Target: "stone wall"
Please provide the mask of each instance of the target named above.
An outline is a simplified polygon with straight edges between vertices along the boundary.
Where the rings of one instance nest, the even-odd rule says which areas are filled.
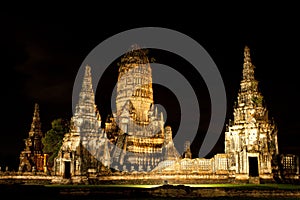
[[[28,173],[10,172],[4,172],[0,173],[0,185],[7,184],[21,184],[40,185],[44,185],[51,184],[52,180],[52,179],[56,178],[53,176],[47,175],[44,173]]]
[[[71,179],[65,179],[60,176],[55,176],[47,175],[44,173],[21,173],[17,172],[13,173],[1,173],[0,178],[0,184],[32,184],[37,185],[60,184],[88,184],[92,185],[105,184],[115,184],[119,185],[126,184],[150,184],[161,185],[166,182],[170,184],[203,184],[230,183],[249,183],[249,179],[236,179],[225,174],[163,174],[159,173],[155,174],[140,173],[132,174],[127,174],[123,173],[111,175],[100,176],[96,175],[82,176],[72,176]],[[274,182],[274,180],[262,180],[261,178],[260,183],[267,183]]]

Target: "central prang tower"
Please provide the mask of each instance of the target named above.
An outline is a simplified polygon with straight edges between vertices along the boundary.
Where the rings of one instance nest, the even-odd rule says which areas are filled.
[[[147,50],[139,48],[137,45],[133,45],[131,50],[126,53],[121,59],[119,66],[119,73],[117,85],[116,111],[106,124],[105,130],[109,135],[113,134],[115,145],[112,154],[113,163],[111,167],[124,171],[150,171],[157,166],[160,161],[167,159],[176,159],[179,155],[173,145],[168,146],[165,142],[166,137],[165,132],[163,114],[158,112],[157,108],[154,107],[152,83],[152,72],[147,54]],[[168,127],[168,138],[171,137],[171,143],[173,144],[171,127]],[[166,157],[164,152],[168,152],[168,156]]]
[[[147,55],[147,50],[142,50],[136,45],[134,45],[131,51],[127,52],[124,57],[121,58],[117,87],[116,108],[117,106],[117,116],[120,116],[123,111],[124,106],[128,103],[132,104],[133,107],[132,112],[132,118],[140,123],[140,125],[145,124],[149,124],[149,117],[148,113],[153,103],[152,75],[151,69]]]

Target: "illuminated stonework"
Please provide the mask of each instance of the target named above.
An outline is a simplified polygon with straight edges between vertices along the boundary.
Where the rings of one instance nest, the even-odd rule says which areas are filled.
[[[152,82],[152,74],[150,64],[147,55],[147,51],[139,48],[135,44],[132,49],[121,58],[117,87],[116,107],[117,109],[109,123],[107,121],[105,130],[116,144],[112,152],[112,156],[113,160],[112,167],[118,169],[125,171],[150,171],[155,167],[164,159],[179,157],[179,155],[174,147],[172,140],[172,132],[171,127],[164,128],[163,114],[158,112],[157,108],[154,108]],[[171,144],[166,145],[166,140]]]
[[[92,86],[91,70],[90,66],[86,66],[86,67],[81,90],[79,96],[79,101],[75,108],[75,112],[71,120],[71,125],[70,132],[65,134],[61,148],[55,161],[54,171],[56,175],[62,175],[67,178],[76,175],[85,175],[90,172],[96,173],[105,172],[107,171],[110,164],[110,153],[108,147],[108,140],[104,131],[101,127],[101,118],[95,103],[94,92]]]
[[[208,159],[202,158],[191,159],[189,147],[185,144],[185,150],[183,158],[172,163],[168,162],[162,162],[152,171],[156,172],[176,174],[185,172],[189,173],[207,174],[211,179],[215,175],[220,174],[224,175],[228,178],[234,178],[240,180],[248,180],[258,184],[260,179],[274,180],[274,178],[280,178],[282,171],[288,172],[289,176],[294,178],[299,176],[299,160],[297,156],[293,155],[289,157],[284,156],[279,160],[278,144],[277,139],[277,128],[273,120],[270,120],[268,114],[262,94],[258,91],[258,82],[254,77],[254,66],[251,61],[250,54],[250,49],[246,46],[244,50],[244,54],[243,77],[240,84],[241,88],[238,94],[237,101],[234,108],[234,120],[229,122],[226,127],[225,138],[225,153],[221,154],[217,154],[212,158]]]
[[[104,181],[138,181],[169,180],[197,182],[206,181],[232,182],[232,180],[259,183],[261,179],[270,180],[280,177],[281,164],[290,177],[299,178],[299,158],[293,155],[279,156],[276,125],[269,117],[262,94],[258,91],[258,82],[254,77],[254,66],[251,61],[249,48],[245,47],[244,54],[243,77],[240,84],[241,88],[238,94],[237,101],[234,108],[234,119],[226,126],[225,139],[225,153],[219,153],[210,158],[192,158],[189,140],[185,144],[185,151],[181,157],[174,145],[172,137],[172,128],[164,125],[163,115],[154,107],[151,69],[146,51],[134,46],[133,48],[122,57],[119,66],[119,75],[117,85],[116,111],[107,117],[105,124],[105,128],[101,128],[101,118],[95,104],[94,92],[92,88],[91,68],[86,66],[85,73],[78,103],[71,121],[71,131],[65,135],[62,146],[55,161],[54,171],[56,175],[74,180],[74,177],[87,177],[91,180],[98,182]]]
[[[228,164],[230,170],[234,170],[237,174],[246,174],[250,176],[273,176],[273,170],[278,170],[278,165],[277,161],[278,153],[277,130],[274,121],[269,119],[267,108],[265,106],[265,102],[262,95],[258,89],[258,82],[254,76],[254,66],[251,61],[250,54],[250,50],[246,45],[244,52],[243,76],[240,85],[241,86],[234,109],[234,117],[233,121],[230,120],[225,133],[225,151],[229,156]]]
[[[34,109],[34,112],[30,130],[29,133],[28,138],[25,139],[25,146],[24,150],[20,153],[20,158],[19,171],[22,172],[40,171],[44,171],[45,164],[43,160],[47,158],[46,154],[44,157],[42,150],[43,146],[42,145],[42,140],[43,134],[41,130],[41,125],[39,111],[39,106],[36,102]]]

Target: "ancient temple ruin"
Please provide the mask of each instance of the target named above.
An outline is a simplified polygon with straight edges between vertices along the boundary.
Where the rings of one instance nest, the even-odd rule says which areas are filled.
[[[47,155],[44,155],[42,150],[43,148],[42,142],[43,134],[41,128],[40,116],[39,111],[39,106],[36,102],[34,109],[33,117],[30,130],[28,134],[28,139],[27,137],[24,141],[25,143],[25,147],[23,151],[22,150],[19,157],[20,161],[19,166],[19,171],[22,172],[44,171],[48,170],[47,169],[46,167]]]
[[[180,174],[185,173],[194,174],[198,174],[198,178],[202,177],[206,177],[206,179],[225,180],[233,179],[243,181],[248,180],[254,183],[258,183],[262,180],[267,181],[272,181],[288,177],[299,179],[299,158],[294,155],[287,155],[279,154],[277,136],[277,129],[276,124],[272,118],[270,118],[264,99],[258,88],[258,82],[254,76],[254,72],[255,66],[251,63],[250,50],[246,45],[244,52],[244,61],[240,88],[234,108],[234,120],[229,120],[229,124],[226,125],[225,140],[225,153],[219,153],[209,159],[199,158],[192,159],[189,150],[188,145],[186,145],[184,154],[182,158],[171,164],[166,164],[162,161],[152,172],[167,174]]]
[[[95,98],[92,85],[91,70],[90,66],[86,66],[85,74],[83,78],[82,87],[79,96],[79,100],[76,106],[74,115],[71,119],[71,125],[70,132],[65,134],[62,145],[54,164],[54,173],[57,175],[61,175],[67,178],[78,175],[85,175],[88,173],[104,173],[109,169],[110,163],[110,153],[108,147],[108,140],[104,131],[101,127],[101,117],[95,103]]]
[[[275,122],[269,117],[263,96],[258,89],[258,82],[255,78],[254,73],[255,66],[251,63],[250,50],[246,45],[244,52],[244,60],[242,78],[240,85],[240,89],[237,97],[237,101],[234,106],[234,119],[230,120],[225,133],[225,153],[228,154],[228,164],[229,170],[233,170],[237,174],[272,179],[275,173],[278,173],[278,155],[277,128]]]
[[[226,125],[225,138],[225,152],[216,154],[211,158],[192,158],[190,146],[190,141],[186,141],[183,155],[179,154],[174,145],[172,137],[172,127],[164,125],[164,115],[154,107],[152,81],[152,73],[146,50],[134,46],[121,59],[119,66],[119,73],[117,85],[116,110],[105,120],[105,127],[101,129],[101,117],[96,105],[91,75],[91,66],[86,66],[78,102],[71,120],[71,131],[65,134],[62,146],[55,161],[54,171],[56,175],[66,178],[81,177],[88,177],[98,181],[135,181],[139,179],[144,180],[169,180],[197,182],[225,182],[240,181],[256,183],[262,181],[271,181],[282,178],[283,174],[288,173],[289,177],[299,180],[299,157],[289,154],[278,154],[277,127],[275,122],[269,115],[263,95],[259,92],[258,83],[253,73],[255,68],[251,60],[249,47],[244,48],[244,59],[240,89],[237,96],[237,101],[234,106],[233,119]]]
[[[143,50],[136,46],[132,46],[134,47],[122,57],[120,63],[118,80],[117,85],[116,111],[109,123],[106,123],[105,132],[109,133],[113,138],[116,141],[112,153],[112,167],[124,171],[150,171],[165,159],[172,159],[180,156],[172,145],[172,132],[171,127],[164,127],[163,113],[158,111],[154,106],[152,83],[152,73],[146,50]]]

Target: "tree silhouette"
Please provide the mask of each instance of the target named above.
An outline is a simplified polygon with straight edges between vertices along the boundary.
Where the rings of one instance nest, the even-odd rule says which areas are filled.
[[[52,128],[48,131],[46,132],[45,136],[42,140],[43,146],[43,151],[44,153],[49,155],[48,162],[47,164],[49,168],[53,167],[55,157],[57,156],[59,151],[62,144],[63,138],[65,134],[69,132],[69,129],[70,125],[69,121],[64,119],[59,118],[54,120],[51,122]]]

